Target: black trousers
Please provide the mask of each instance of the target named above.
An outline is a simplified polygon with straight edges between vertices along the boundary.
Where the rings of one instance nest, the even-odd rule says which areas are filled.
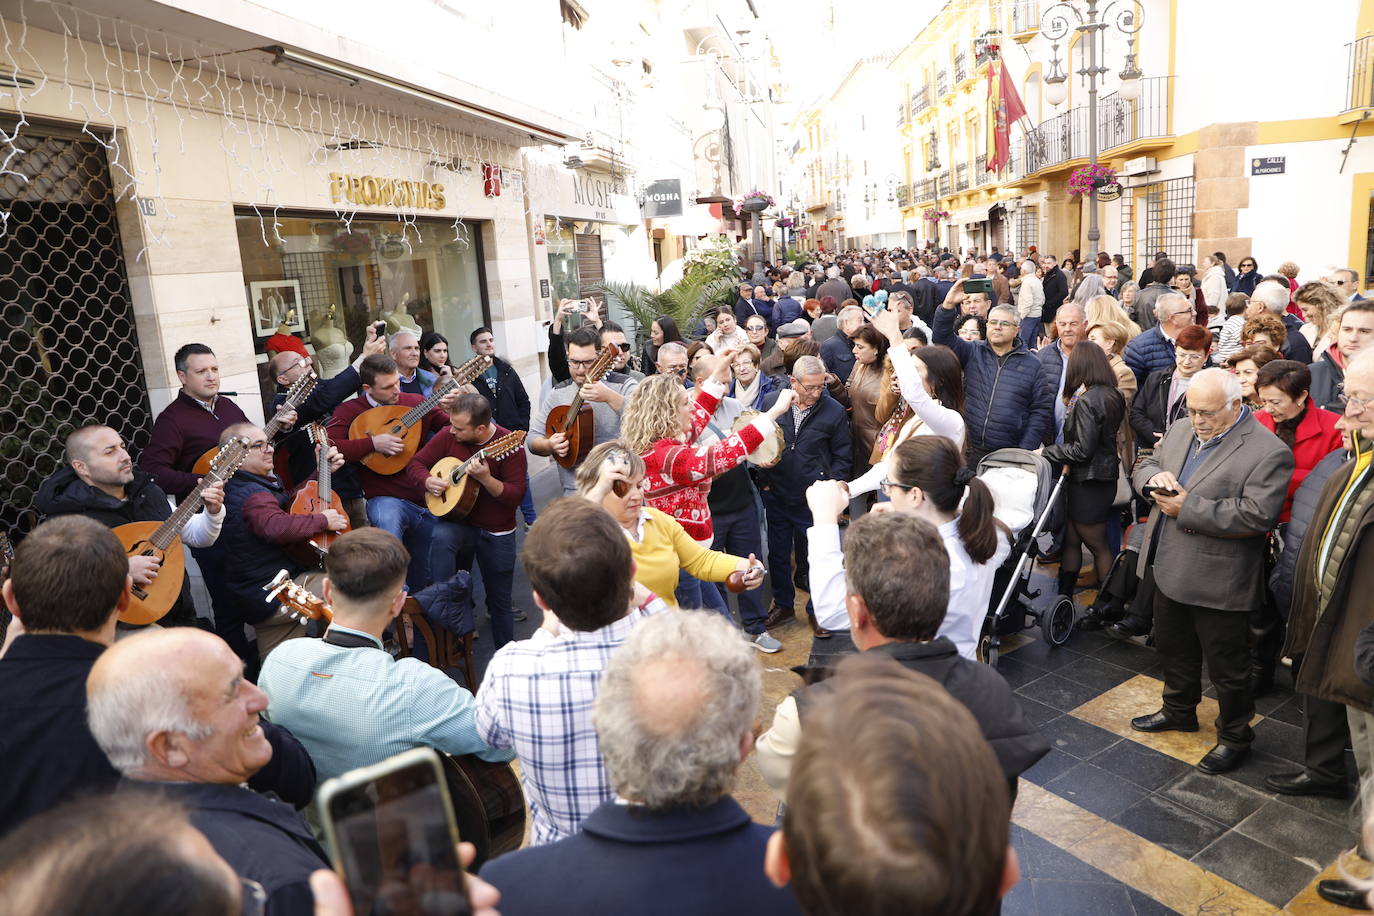
[[[1342,704],[1302,694],[1304,751],[1304,768],[1312,778],[1326,782],[1346,782],[1347,772],[1344,751],[1350,741],[1346,711],[1346,707]],[[1301,657],[1293,659],[1293,676],[1296,681],[1302,662]]]
[[[1164,675],[1163,704],[1166,714],[1178,719],[1193,719],[1202,696],[1201,667],[1205,660],[1210,679],[1215,687],[1220,710],[1216,723],[1218,743],[1235,748],[1249,747],[1254,736],[1249,724],[1254,714],[1254,702],[1249,685],[1250,664],[1248,614],[1244,612],[1216,610],[1175,601],[1156,588],[1154,600],[1154,636]]]

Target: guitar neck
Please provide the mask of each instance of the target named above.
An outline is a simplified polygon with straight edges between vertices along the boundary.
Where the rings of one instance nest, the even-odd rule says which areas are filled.
[[[600,382],[609,371],[614,355],[613,351],[608,350],[603,352],[589,370],[584,384],[595,384]],[[570,403],[564,428],[564,432],[571,428],[584,404],[579,385],[578,392]]]
[[[298,380],[288,392],[284,402],[264,428],[267,440],[272,441],[283,426],[286,415],[294,410],[302,403],[312,390],[315,384],[313,373]]]
[[[328,453],[330,446],[327,439],[323,439],[319,447],[319,454],[317,460],[317,474],[318,490],[321,501],[327,508],[332,502],[332,469],[328,457]]]
[[[443,397],[460,384],[455,378],[449,378],[435,385],[430,395],[419,404],[412,408],[404,414],[399,422],[408,429],[435,408]]]
[[[455,483],[465,475],[472,464],[480,459],[490,462],[501,460],[523,444],[524,436],[521,431],[516,431],[489,442],[467,459],[458,467],[454,469],[451,475],[451,482]]]
[[[191,518],[203,506],[203,490],[220,479],[212,469],[197,485],[191,493],[153,533],[148,541],[160,550],[167,550],[184,528]]]

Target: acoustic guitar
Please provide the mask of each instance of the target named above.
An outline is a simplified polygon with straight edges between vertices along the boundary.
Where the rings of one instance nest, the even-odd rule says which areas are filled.
[[[527,432],[518,430],[491,441],[466,460],[450,457],[440,459],[430,470],[430,475],[446,480],[450,485],[442,495],[426,494],[427,505],[432,514],[438,517],[464,518],[469,514],[482,489],[481,483],[468,475],[468,468],[481,458],[491,463],[502,459],[523,447]]]
[[[383,434],[390,434],[401,438],[405,441],[402,450],[391,457],[373,451],[362,459],[363,465],[380,475],[389,476],[399,472],[408,464],[420,446],[420,422],[447,395],[455,389],[470,383],[489,368],[492,362],[490,356],[478,356],[458,367],[451,376],[438,382],[428,397],[412,408],[400,404],[378,406],[365,411],[352,421],[349,428],[349,439],[361,439]]]
[[[180,597],[185,576],[185,559],[180,538],[181,531],[203,504],[202,491],[213,483],[227,481],[247,456],[249,441],[247,437],[235,437],[221,447],[206,472],[190,495],[162,522],[134,522],[115,527],[113,531],[129,556],[158,556],[162,562],[153,581],[146,586],[134,586],[129,607],[119,615],[119,620],[128,624],[143,625],[154,623],[166,614]]]
[[[594,417],[592,407],[584,404],[579,390],[569,405],[558,405],[551,409],[546,421],[545,436],[550,437],[559,433],[566,435],[569,447],[566,456],[552,456],[559,465],[567,469],[573,468],[594,447]],[[608,344],[588,371],[584,384],[594,384],[600,381],[610,369],[618,352],[615,344]]]
[[[440,753],[460,837],[476,846],[474,870],[490,858],[519,848],[525,832],[527,815],[525,799],[518,777],[510,764],[484,761],[474,755],[453,756]],[[280,602],[280,612],[296,620],[333,620],[332,609],[324,600],[292,581],[285,569],[263,588],[269,592],[267,600]]]
[[[289,508],[289,513],[295,515],[315,515],[331,508],[347,517],[341,496],[332,489],[332,470],[328,457],[330,445],[325,425],[313,422],[307,429],[310,439],[317,448],[317,478],[306,482],[297,492]],[[310,558],[308,563],[316,563],[340,535],[351,528],[346,528],[342,531],[326,531],[316,535],[309,541],[309,546],[314,548],[318,555]]]
[[[293,383],[287,391],[285,400],[268,423],[264,427],[266,441],[272,442],[284,423],[286,415],[301,405],[309,397],[318,379],[313,371],[308,371]],[[196,462],[190,472],[200,475],[208,473],[219,447],[208,449]]]
[[[9,572],[14,556],[13,546],[7,534],[0,531],[0,583],[9,578]],[[12,616],[6,607],[0,604],[0,645],[2,645]]]

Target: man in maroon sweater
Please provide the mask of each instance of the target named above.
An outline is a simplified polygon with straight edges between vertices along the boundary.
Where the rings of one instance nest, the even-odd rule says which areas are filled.
[[[425,400],[422,396],[401,392],[399,368],[390,356],[381,354],[366,357],[358,368],[363,390],[359,396],[343,403],[335,410],[328,428],[329,438],[356,474],[356,479],[367,502],[367,513],[370,524],[391,533],[404,542],[412,557],[406,584],[413,595],[431,582],[429,555],[434,518],[424,506],[422,486],[414,482],[404,471],[391,475],[381,475],[361,464],[362,459],[375,452],[389,457],[403,451],[403,440],[398,436],[382,434],[356,439],[349,438],[349,426],[365,411],[378,406],[403,405],[412,408]],[[440,406],[420,420],[422,443],[448,425],[447,409],[459,395],[454,391],[439,401]]]
[[[523,446],[491,463],[480,457],[469,466],[466,474],[481,487],[471,510],[464,519],[439,518],[434,524],[430,562],[431,572],[435,581],[446,581],[458,569],[470,571],[474,558],[480,567],[496,649],[513,639],[515,619],[510,599],[516,558],[516,510],[523,500],[527,485],[525,452]],[[452,457],[466,462],[491,441],[509,433],[493,422],[490,402],[478,393],[463,393],[449,408],[449,425],[420,450],[405,469],[409,482],[439,496],[451,486],[448,480],[430,475],[430,470],[441,458]]]
[[[276,612],[276,604],[267,602],[263,588],[283,568],[294,578],[308,569],[300,560],[303,552],[289,550],[295,546],[307,547],[313,537],[327,531],[340,531],[347,527],[347,516],[331,508],[317,514],[293,515],[288,511],[293,494],[285,490],[273,471],[273,448],[262,429],[248,422],[226,428],[224,440],[240,435],[249,438],[249,454],[225,487],[226,518],[220,538],[233,562],[226,564],[226,591],[231,607],[224,613],[217,607],[216,630],[253,671],[258,660],[285,639],[304,634],[304,625]],[[258,634],[256,656],[244,635],[243,624],[253,625]],[[336,448],[330,448],[330,464],[336,468],[344,463]]]
[[[212,350],[203,344],[191,343],[181,347],[174,356],[174,365],[181,388],[177,396],[155,420],[149,441],[138,460],[140,468],[151,475],[164,492],[179,502],[193,490],[201,479],[191,470],[202,455],[219,444],[222,433],[233,424],[248,422],[243,412],[234,402],[219,396],[220,374],[217,359]],[[217,620],[221,613],[221,604],[227,604],[224,573],[226,551],[222,537],[210,546],[190,549],[199,567]]]

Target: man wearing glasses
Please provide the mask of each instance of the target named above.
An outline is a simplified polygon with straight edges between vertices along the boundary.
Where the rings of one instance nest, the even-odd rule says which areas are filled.
[[[1138,384],[1142,384],[1151,372],[1175,365],[1175,343],[1178,336],[1184,329],[1194,324],[1194,306],[1188,299],[1172,291],[1154,300],[1153,310],[1156,322],[1150,329],[1132,339],[1128,344],[1122,358],[1136,375]]]
[[[1374,653],[1371,627],[1374,623],[1374,603],[1369,597],[1374,584],[1374,472],[1371,468],[1371,444],[1374,440],[1374,349],[1364,349],[1346,366],[1344,414],[1337,425],[1351,435],[1352,456],[1328,477],[1300,550],[1294,574],[1293,602],[1283,654],[1303,659],[1295,674],[1295,689],[1308,697],[1344,704],[1361,785],[1362,822],[1370,817],[1374,804],[1370,780],[1374,772]],[[1365,891],[1336,878],[1318,882],[1317,893],[1327,901],[1356,909],[1365,909]]]
[[[1337,288],[1338,292],[1350,302],[1361,301],[1365,298],[1359,292],[1359,273],[1351,268],[1340,268],[1334,272],[1332,281]]]
[[[293,515],[288,511],[292,497],[273,473],[273,448],[262,428],[246,422],[225,429],[220,446],[239,436],[248,438],[248,455],[225,486],[224,504],[226,516],[219,540],[232,562],[225,564],[225,601],[215,601],[216,629],[251,669],[283,640],[304,634],[304,625],[276,612],[276,605],[265,602],[262,587],[284,568],[293,577],[307,570],[294,546],[309,551],[311,538],[328,531],[342,531],[349,527],[348,516],[331,508],[317,514]],[[241,633],[245,623],[257,630],[257,653],[244,655],[248,644]],[[344,456],[331,444],[329,455],[331,468],[336,470],[344,464]]]
[[[559,433],[549,436],[543,435],[552,407],[570,405],[575,396],[580,395],[584,405],[592,408],[594,419],[594,445],[614,439],[619,435],[623,406],[640,382],[618,371],[609,371],[600,381],[588,382],[590,368],[597,362],[600,346],[600,335],[595,329],[583,326],[564,336],[567,362],[571,378],[555,385],[543,399],[530,424],[531,434],[526,443],[533,454],[546,457],[567,455],[570,446],[566,435]],[[576,494],[575,470],[557,465],[564,496]]]
[[[1267,536],[1279,518],[1294,465],[1292,451],[1262,426],[1243,403],[1238,378],[1214,367],[1194,375],[1185,396],[1190,424],[1175,423],[1153,453],[1140,462],[1131,479],[1137,492],[1153,502],[1139,558],[1138,575],[1154,572],[1154,632],[1164,680],[1162,709],[1132,719],[1132,729],[1145,732],[1198,731],[1197,706],[1202,697],[1201,666],[1205,659],[1218,704],[1217,743],[1196,766],[1208,776],[1231,771],[1243,762],[1253,740],[1254,698],[1250,690],[1249,615],[1265,601],[1263,567]]]

